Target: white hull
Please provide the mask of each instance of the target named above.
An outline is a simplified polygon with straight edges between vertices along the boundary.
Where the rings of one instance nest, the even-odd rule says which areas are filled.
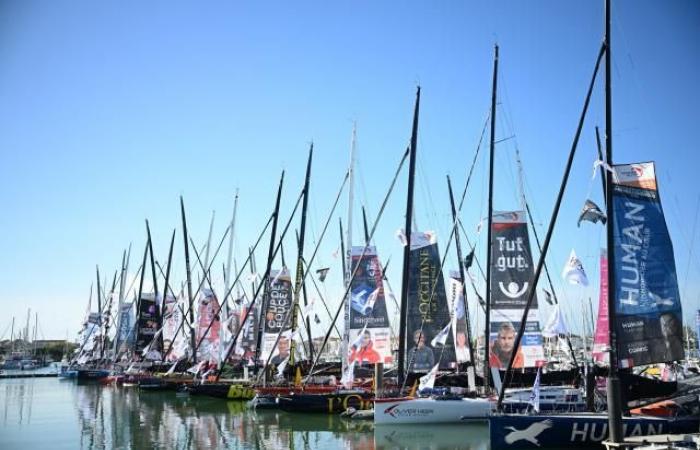
[[[487,420],[492,410],[493,403],[489,399],[479,398],[471,398],[440,400],[429,398],[417,398],[415,399],[396,399],[396,401],[389,401],[385,400],[375,401],[374,410],[374,423],[379,425],[390,424],[461,423]]]

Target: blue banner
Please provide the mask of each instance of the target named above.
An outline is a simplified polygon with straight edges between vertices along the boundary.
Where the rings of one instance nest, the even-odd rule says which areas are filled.
[[[698,310],[696,314],[696,342],[698,350],[700,350],[700,310]]]
[[[672,244],[665,221],[656,184],[654,163],[636,164],[618,165],[614,167],[613,199],[614,223],[614,249],[615,303],[618,364],[623,368],[684,359],[681,305]]]

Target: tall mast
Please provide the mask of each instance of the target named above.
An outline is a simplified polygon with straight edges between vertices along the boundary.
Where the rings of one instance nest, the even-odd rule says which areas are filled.
[[[484,389],[488,392],[490,372],[489,359],[490,323],[491,291],[490,285],[491,281],[492,238],[493,206],[493,188],[495,143],[496,121],[496,107],[497,91],[499,48],[497,43],[494,48],[494,65],[492,87],[491,114],[490,115],[490,137],[489,170],[488,207],[487,228],[486,280],[485,295],[485,300],[486,304],[485,309],[484,362]]]
[[[291,313],[292,315],[292,335],[296,331],[298,324],[297,312],[304,279],[304,259],[303,255],[304,247],[306,222],[311,168],[313,152],[313,143],[311,143],[308,157],[303,194],[300,229],[298,237],[298,253],[295,285],[293,293],[293,301]],[[306,326],[310,350],[309,355],[310,360],[313,361],[313,347],[311,339],[310,323],[308,315],[306,321]],[[294,368],[295,364],[295,339],[291,339],[289,366]],[[307,303],[307,299],[304,295],[304,307]]]
[[[116,360],[117,353],[119,346],[119,342],[121,326],[121,317],[123,304],[124,300],[128,262],[126,249],[123,254],[121,269],[119,292],[117,314],[116,334],[113,341],[113,345],[112,349],[115,360]],[[130,254],[131,245],[129,247],[129,252]]]
[[[161,316],[161,324],[158,325],[162,328],[163,324],[162,325],[165,310],[168,291],[172,291],[169,287],[173,253],[176,229],[173,229],[168,254],[168,258],[164,283],[164,291],[160,318]],[[163,360],[165,360],[165,351],[162,333],[159,338],[160,351],[163,356]],[[176,336],[172,336],[170,343],[170,347],[173,346]],[[173,309],[178,307],[176,301],[173,305]],[[166,349],[169,353],[170,348]]]
[[[185,257],[186,276],[188,296],[189,313],[190,331],[190,343],[193,354],[192,359],[194,364],[197,363],[195,331],[194,326],[194,312],[193,301],[192,284],[190,267],[188,235],[187,228],[185,210],[183,197],[180,196],[181,211]]]
[[[12,319],[11,336],[11,353],[14,353],[15,348],[14,329],[15,322],[15,318],[14,315]]]
[[[463,262],[462,252],[459,234],[459,227],[452,187],[449,175],[447,177],[448,188],[450,199],[452,218],[454,226],[455,245],[456,249],[460,277],[462,282],[462,295],[466,320],[466,332],[470,361],[473,366],[475,363],[473,346],[471,336],[471,329],[470,318],[467,299],[466,288],[466,283],[465,272]],[[471,374],[473,372],[473,368],[469,368]]]
[[[145,267],[149,249],[149,239],[147,239],[147,242],[144,248],[144,252],[142,261],[141,270],[138,293],[135,312],[136,318],[135,323],[133,327],[133,332],[138,334],[138,323],[140,312],[140,307],[144,281],[146,272]],[[137,339],[134,339],[134,351],[135,349]]]
[[[343,231],[342,218],[339,217],[340,244],[340,247],[342,258],[341,257],[343,274],[344,282],[347,278],[346,277],[347,272],[346,265],[347,262],[345,256],[344,233]]]
[[[233,254],[235,231],[235,223],[238,204],[238,189],[236,189],[233,212],[230,226],[231,230],[228,249],[226,269],[224,281],[225,286],[224,291],[225,295],[229,292]],[[222,367],[224,361],[222,361],[226,351],[226,332],[228,327],[226,325],[221,328],[219,349],[220,347],[219,367]],[[223,298],[221,323],[225,324],[229,314],[228,307],[227,298]]]
[[[620,386],[620,381],[618,377],[615,316],[615,303],[614,299],[615,293],[614,235],[613,180],[612,175],[609,171],[605,171],[606,177],[606,202],[607,222],[606,226],[607,236],[608,284],[608,302],[610,350],[609,375],[607,386],[607,396],[609,415],[609,440],[614,443],[622,442],[623,438]],[[605,132],[606,154],[606,162],[610,168],[613,163],[612,127],[611,44],[611,0],[605,0],[605,116],[606,128]]]
[[[364,234],[364,239],[365,245],[369,246],[369,231],[367,219],[366,214],[365,206],[363,204],[362,209],[363,226]]]
[[[354,193],[354,170],[356,146],[356,122],[354,122],[353,126],[351,142],[350,161],[348,172],[349,179],[348,180],[349,184],[348,197],[348,207],[346,237],[346,243],[347,251],[351,253],[352,245],[352,233],[353,215]],[[349,263],[350,259],[349,253],[343,256],[347,261],[346,266],[347,270],[352,270]],[[349,282],[349,274],[345,274],[346,283]]]
[[[411,243],[411,228],[413,212],[413,198],[415,169],[420,98],[420,86],[417,87],[412,128],[409,159],[409,166],[405,228],[406,244],[404,248],[401,305],[399,331],[398,372],[398,381],[399,385],[403,386],[406,372],[405,363],[406,333],[407,319],[406,315],[407,309],[409,285],[409,270]]]
[[[99,355],[99,359],[102,359],[103,353],[103,346],[102,344],[104,337],[102,334],[103,319],[102,314],[102,306],[100,276],[99,268],[100,267],[96,266],[97,288],[98,317],[98,324],[100,331],[100,344],[99,346],[100,350]]]
[[[279,184],[278,189],[273,216],[273,220],[270,238],[270,242],[268,252],[268,256],[266,265],[265,278],[261,280],[264,284],[263,289],[263,299],[260,312],[258,331],[258,338],[256,346],[255,359],[255,364],[257,368],[262,342],[264,321],[268,300],[270,284],[270,274],[273,261],[275,245],[280,203],[284,179],[285,172],[282,171]],[[252,298],[251,303],[255,301],[255,298]]]

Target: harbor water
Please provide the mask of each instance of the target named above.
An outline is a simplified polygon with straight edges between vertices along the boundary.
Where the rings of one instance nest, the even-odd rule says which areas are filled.
[[[488,425],[416,425],[384,427],[365,421],[352,421],[338,416],[249,410],[245,403],[202,397],[179,396],[172,392],[140,392],[136,387],[105,387],[93,384],[79,385],[72,381],[53,378],[0,379],[0,449],[185,449],[405,449],[470,449],[479,450],[488,448]]]

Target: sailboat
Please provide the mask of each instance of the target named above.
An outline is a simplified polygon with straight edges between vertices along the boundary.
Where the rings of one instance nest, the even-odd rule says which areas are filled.
[[[600,51],[569,157],[565,173],[535,274],[534,285],[538,280],[561,202],[602,55],[606,57],[606,125],[605,190],[607,213],[607,259],[609,263],[607,285],[609,339],[608,412],[599,414],[521,415],[497,414],[490,417],[490,443],[493,450],[540,447],[547,448],[562,448],[566,446],[597,446],[607,438],[614,444],[621,444],[626,437],[674,433],[697,432],[700,422],[698,415],[663,417],[640,415],[622,416],[619,371],[650,363],[683,359],[682,332],[680,325],[681,308],[672,247],[661,206],[653,162],[612,165],[612,155],[610,10],[610,0],[606,4],[606,22],[605,39]],[[521,334],[516,338],[515,349],[520,344]]]

